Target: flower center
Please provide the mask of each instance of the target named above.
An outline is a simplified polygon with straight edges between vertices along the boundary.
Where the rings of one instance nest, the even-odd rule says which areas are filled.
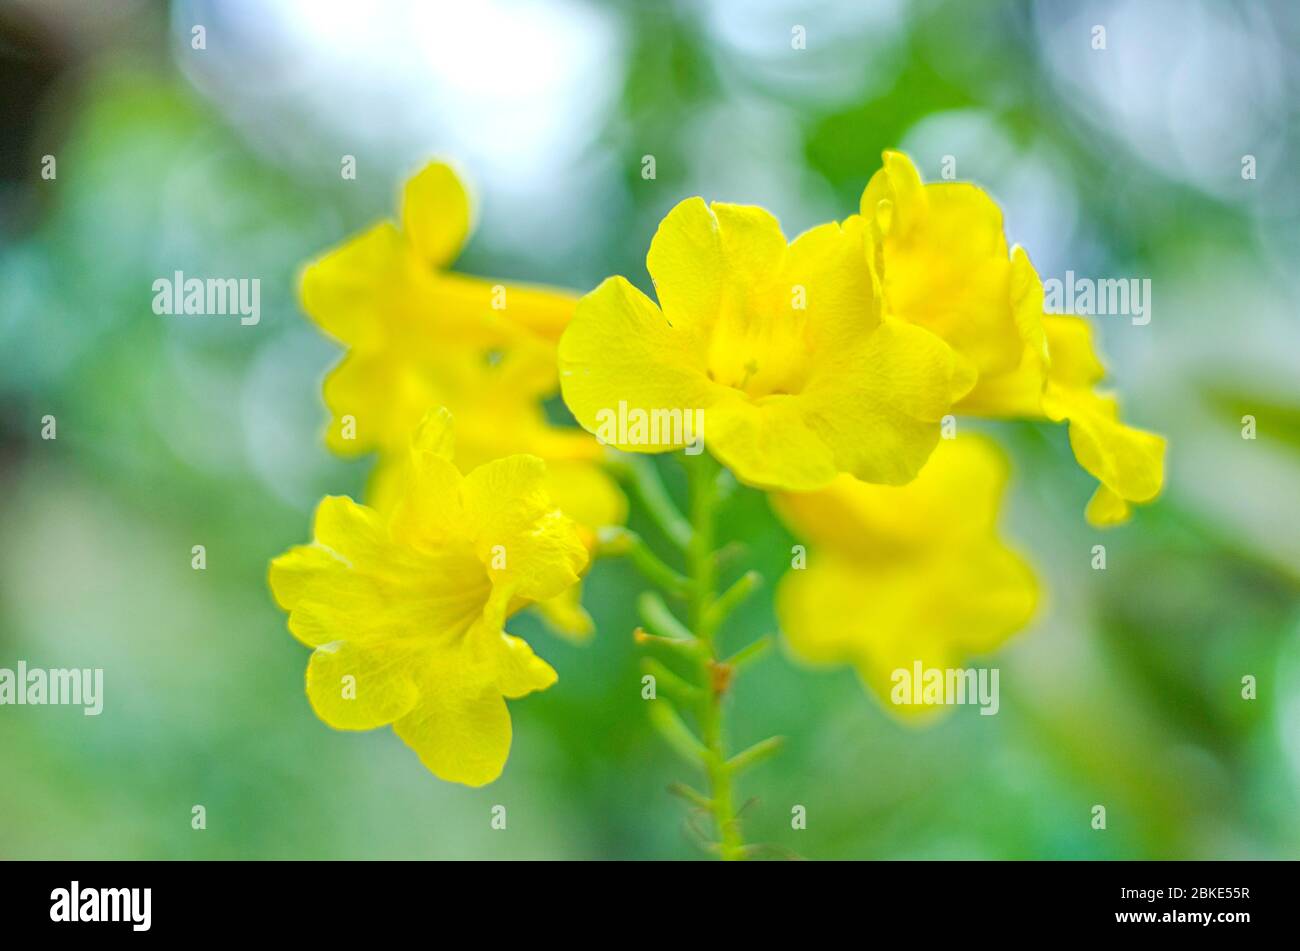
[[[802,391],[811,370],[804,333],[805,319],[803,312],[794,309],[786,302],[751,301],[731,301],[724,306],[714,326],[709,346],[708,371],[712,380],[742,392],[753,401],[771,395],[794,394]]]

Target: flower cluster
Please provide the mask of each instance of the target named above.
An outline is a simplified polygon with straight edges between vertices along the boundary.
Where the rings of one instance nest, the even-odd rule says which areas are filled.
[[[1010,467],[991,439],[955,430],[961,417],[1066,421],[1074,457],[1100,483],[1085,512],[1095,526],[1119,524],[1162,489],[1164,439],[1120,422],[1115,398],[1097,389],[1105,374],[1083,319],[1044,314],[1042,284],[1023,248],[1008,249],[997,204],[975,185],[923,182],[907,156],[888,151],[853,214],[787,241],[776,219],[762,208],[686,199],[666,214],[650,244],[647,265],[657,301],[615,276],[585,296],[470,277],[447,270],[470,231],[470,202],[451,168],[435,162],[406,183],[399,224],[383,222],[307,267],[302,286],[303,309],[348,351],[324,383],[329,447],[344,455],[378,454],[365,506],[337,497],[321,501],[312,542],[273,561],[270,583],[296,637],[315,649],[308,667],[307,694],[321,719],[343,730],[392,725],[437,776],[474,785],[495,779],[505,764],[511,729],[504,701],[552,685],[556,672],[503,627],[509,614],[534,605],[560,630],[581,638],[592,630],[580,601],[579,577],[594,554],[629,554],[657,585],[689,606],[685,623],[651,597],[643,639],[658,642],[702,678],[692,685],[661,664],[653,668],[697,709],[700,739],[665,705],[655,717],[674,744],[702,762],[712,792],[688,795],[714,815],[723,855],[743,855],[730,798],[730,776],[758,754],[723,758],[718,701],[738,665],[717,652],[716,634],[731,607],[754,587],[752,572],[718,596],[712,520],[718,463],[745,485],[769,493],[774,510],[809,552],[777,586],[776,609],[791,652],[812,663],[851,664],[874,692],[887,696],[890,671],[916,663],[941,668],[993,650],[1031,621],[1038,585],[1025,561],[1000,539],[997,525]],[[632,453],[706,450],[716,462],[692,466],[692,515],[682,516],[646,467],[601,445]],[[626,476],[690,566],[682,575],[625,528],[626,502],[610,473]],[[542,404],[558,391],[582,429],[552,424]],[[464,475],[452,462],[450,419],[454,417]]]
[[[367,491],[368,503],[387,512],[403,494],[411,433],[428,411],[447,407],[457,419],[459,461],[468,468],[523,451],[547,461],[547,487],[564,511],[580,525],[589,547],[594,545],[596,527],[622,522],[627,502],[598,464],[603,450],[595,439],[574,428],[549,424],[542,403],[558,391],[555,347],[578,299],[569,292],[473,277],[446,270],[470,234],[470,202],[463,184],[449,165],[434,162],[410,179],[403,191],[400,225],[382,222],[309,265],[302,276],[302,307],[320,328],[349,349],[325,380],[323,394],[333,416],[325,440],[340,455],[379,454]],[[591,621],[582,611],[574,588],[539,606],[556,630],[580,638],[592,633]]]
[[[621,400],[648,413],[689,406],[705,411],[710,451],[742,481],[760,488],[804,491],[822,488],[842,473],[870,483],[901,485],[914,479],[939,440],[939,422],[948,414],[1069,420],[1071,444],[1080,463],[1102,482],[1087,511],[1096,524],[1115,524],[1130,514],[1129,503],[1152,500],[1162,486],[1164,439],[1119,423],[1115,399],[1094,390],[1104,373],[1082,318],[1043,314],[1043,287],[1023,248],[1008,252],[1000,211],[985,192],[967,183],[922,184],[917,170],[902,153],[889,152],[862,195],[860,215],[814,228],[787,243],[775,218],[761,208],[686,200],[670,211],[651,242],[647,264],[659,301],[658,306],[621,277],[611,278],[581,300],[558,348],[564,397],[580,424],[595,432],[597,413]],[[620,450],[654,452],[677,448],[680,443],[619,444]]]
[[[384,221],[306,267],[300,291],[306,314],[348,350],[324,381],[324,399],[333,416],[325,434],[328,447],[342,455],[378,454],[363,506],[345,498],[326,498],[317,509],[314,544],[293,549],[273,562],[269,581],[296,637],[315,649],[307,673],[308,696],[321,719],[339,729],[369,729],[390,723],[436,776],[477,786],[495,779],[505,765],[512,732],[504,701],[551,686],[557,675],[526,643],[503,632],[507,615],[534,606],[559,633],[582,640],[594,629],[580,602],[578,575],[587,566],[598,528],[624,519],[627,501],[598,463],[603,450],[592,436],[548,423],[542,402],[559,391],[554,349],[578,298],[569,292],[472,277],[447,270],[470,232],[470,204],[465,188],[450,166],[432,162],[404,186],[400,225]],[[458,431],[456,456],[467,476],[451,465],[451,416]]]

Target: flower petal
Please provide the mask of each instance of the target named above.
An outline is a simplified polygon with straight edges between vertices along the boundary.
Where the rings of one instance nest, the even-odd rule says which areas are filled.
[[[1164,477],[1164,458],[1167,442],[1164,437],[1120,423],[1117,399],[1092,389],[1105,371],[1093,347],[1091,327],[1081,317],[1053,316],[1044,321],[1052,359],[1047,386],[1042,399],[1043,412],[1054,421],[1069,420],[1069,440],[1077,462],[1100,481],[1110,494],[1095,496],[1084,515],[1095,525],[1114,525],[1126,520],[1131,508],[1125,503],[1151,501],[1161,490]]]
[[[401,214],[403,229],[418,254],[433,268],[444,268],[457,256],[470,230],[470,201],[464,186],[452,167],[440,162],[432,162],[407,181],[403,190]]]
[[[902,486],[868,485],[845,474],[821,491],[778,493],[769,499],[777,513],[803,540],[861,562],[895,562],[972,536],[989,538],[994,534],[998,511],[1010,470],[1004,455],[983,437],[964,436],[942,441],[914,482]]]
[[[497,677],[497,686],[507,698],[516,699],[533,692],[546,689],[555,683],[559,676],[547,662],[536,656],[530,645],[523,639],[501,632],[500,656]]]
[[[1107,527],[1122,524],[1131,517],[1132,509],[1128,502],[1112,491],[1106,485],[1100,484],[1085,509],[1085,517],[1090,524],[1099,527]]]
[[[1042,320],[1050,357],[1049,380],[1057,386],[1072,389],[1090,389],[1104,377],[1105,370],[1095,350],[1092,330],[1088,322],[1082,317],[1067,315],[1045,315]]]
[[[726,263],[729,280],[733,287],[742,291],[763,285],[780,270],[788,245],[777,218],[760,206],[712,202],[709,208],[717,219],[722,250]]]
[[[572,322],[559,345],[560,378],[564,400],[580,424],[590,432],[608,437],[605,441],[627,451],[659,452],[685,445],[681,442],[644,442],[626,439],[616,423],[621,407],[629,413],[649,413],[656,409],[702,409],[712,404],[722,389],[707,379],[701,340],[691,328],[672,325],[648,298],[620,276],[605,280],[598,288],[579,302]]]
[[[426,767],[441,779],[476,787],[492,782],[501,774],[509,753],[512,735],[510,716],[500,689],[494,682],[465,678],[460,669],[458,654],[451,652],[434,652],[427,661],[419,685],[419,700],[410,712],[394,723],[394,730],[401,739],[416,752]]]
[[[1048,345],[1044,327],[1043,301],[1044,297],[1042,282],[1023,248],[1017,246],[1012,252],[1010,271],[1010,295],[1009,306],[1022,348],[1020,362],[1011,370],[982,374],[975,387],[955,406],[955,411],[961,414],[992,418],[1025,417],[1034,418],[1042,415],[1041,402],[1049,365]]]
[[[382,517],[375,510],[357,503],[345,496],[327,496],[318,504],[314,520],[314,538],[317,544],[325,546],[339,555],[353,567],[384,563],[391,552],[391,544],[387,526]]]
[[[918,171],[903,153],[885,152],[884,165],[864,190],[861,204],[863,217],[876,225],[880,250],[879,274],[888,313],[933,331],[974,364],[982,375],[1012,371],[1020,362],[1023,348],[1009,303],[1011,272],[1000,209],[984,191],[970,184],[949,182],[921,185]]]
[[[300,280],[300,294],[303,309],[321,329],[339,341],[368,350],[383,345],[390,324],[416,319],[422,279],[403,238],[394,225],[387,222],[375,226],[306,266]]]
[[[320,646],[312,655],[307,670],[307,692],[313,708],[320,719],[336,729],[365,730],[389,724],[408,713],[415,705],[418,695],[416,680],[427,651],[419,648],[410,639],[361,645],[338,642]]]
[[[588,642],[595,633],[594,621],[582,605],[582,581],[555,596],[535,603],[536,610],[548,627],[555,633],[572,643],[580,644]]]
[[[1089,392],[1058,389],[1050,385],[1043,402],[1050,418],[1059,421],[1068,418],[1070,443],[1078,463],[1118,497],[1129,502],[1148,502],[1160,492],[1163,482],[1163,462],[1167,442],[1164,437],[1120,423],[1118,419],[1118,405],[1115,398]],[[1115,514],[1114,506],[1105,506]]]
[[[764,489],[812,489],[826,484],[840,472],[835,451],[819,429],[822,421],[808,413],[798,397],[773,396],[756,403],[737,397],[721,400],[705,412],[705,439],[708,450],[744,483]]]
[[[517,607],[516,600],[507,588],[499,586],[493,589],[480,617],[467,633],[462,658],[462,675],[481,676],[493,681],[505,696],[513,699],[547,688],[556,682],[558,676],[552,667],[536,656],[528,642],[506,633],[503,628],[507,615]]]
[[[664,217],[652,239],[647,257],[647,265],[665,318],[674,328],[704,331],[712,325],[720,308],[726,277],[725,263],[718,220],[701,198],[693,197],[680,202]]]
[[[568,290],[538,285],[512,283],[451,272],[439,272],[433,280],[429,292],[430,307],[437,313],[453,316],[466,327],[466,342],[490,345],[504,345],[527,341],[556,343],[570,321],[579,296]]]
[[[938,429],[934,426],[949,412],[953,403],[972,388],[975,380],[968,365],[949,346],[932,333],[886,316],[877,329],[860,343],[857,354],[848,346],[831,355],[809,385],[807,393],[816,409],[848,414],[853,407],[844,403],[850,393],[836,380],[837,370],[856,372],[853,388],[861,393],[857,406],[863,420],[859,423],[846,419],[841,428],[858,427],[870,420],[889,419],[892,425],[860,429],[872,435],[853,446],[854,461],[843,469],[869,481],[890,482],[891,463],[883,459],[880,447],[893,442],[897,461],[896,476],[905,481],[912,477],[927,457]]]
[[[515,455],[481,465],[466,477],[461,491],[467,523],[476,529],[475,547],[482,562],[488,566],[494,585],[533,601],[552,597],[576,582],[589,557],[571,521],[560,513],[546,489],[546,470],[543,461],[533,456]]]

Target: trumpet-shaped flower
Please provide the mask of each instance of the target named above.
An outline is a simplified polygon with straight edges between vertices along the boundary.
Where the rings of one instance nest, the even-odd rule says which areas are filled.
[[[608,439],[624,451],[660,452],[686,445],[692,435],[666,423],[673,415],[702,414],[704,446],[743,481],[762,488],[814,490],[846,471],[871,482],[904,483],[913,477],[937,442],[940,420],[975,381],[945,343],[930,331],[881,314],[871,277],[861,266],[865,237],[859,221],[819,226],[788,244],[775,218],[763,209],[689,199],[679,204],[665,217],[652,241],[646,262],[659,299],[658,306],[622,277],[610,278],[581,300],[559,346],[561,387],[566,402],[582,426],[598,434],[615,412],[651,423]]]
[[[384,221],[308,266],[302,278],[302,306],[323,330],[349,348],[324,383],[324,398],[334,417],[326,433],[329,447],[341,455],[380,454],[366,493],[368,503],[385,515],[405,488],[409,465],[408,445],[413,429],[432,408],[448,407],[459,419],[459,461],[469,468],[518,452],[546,459],[550,492],[566,514],[578,522],[590,547],[600,526],[623,522],[627,503],[613,482],[598,466],[603,450],[585,431],[550,424],[541,404],[559,391],[555,346],[573,311],[577,296],[561,290],[515,285],[453,273],[447,269],[470,232],[470,202],[464,186],[450,167],[435,161],[408,181],[403,192],[400,225]],[[581,639],[593,629],[574,589],[538,607],[557,632]]]
[[[589,557],[571,520],[562,515],[547,493],[544,462],[534,456],[517,455],[491,461],[464,475],[452,462],[450,415],[435,413],[418,429],[411,446],[410,474],[387,516],[344,497],[326,497],[317,508],[313,543],[291,549],[272,562],[268,579],[277,601],[289,614],[289,631],[314,650],[307,671],[307,694],[319,718],[337,729],[366,730],[390,724],[437,777],[474,786],[490,782],[502,772],[511,744],[511,721],[505,702],[551,686],[557,673],[524,641],[503,631],[507,616],[524,605],[557,596],[575,584]]]
[[[1008,254],[1000,210],[990,197],[974,185],[950,182],[923,184],[914,165],[901,153],[885,152],[883,168],[874,175],[861,197],[861,212],[870,229],[868,261],[882,288],[885,312],[939,334],[978,374],[978,383],[957,405],[956,412],[980,416],[1040,418],[1069,422],[1070,441],[1078,463],[1102,483],[1086,509],[1090,522],[1101,525],[1120,523],[1130,515],[1130,503],[1150,501],[1163,484],[1164,438],[1119,422],[1116,399],[1095,389],[1105,372],[1093,348],[1088,324],[1079,317],[1044,315],[1042,284],[1027,255],[1019,246]]]
[[[433,162],[409,180],[404,188],[400,225],[382,222],[306,267],[301,282],[302,307],[323,330],[349,348],[344,358],[325,381],[324,396],[335,417],[327,436],[330,447],[342,455],[358,455],[377,450],[403,452],[416,425],[433,408],[447,404],[445,398],[467,385],[498,387],[525,407],[559,389],[554,366],[554,345],[571,316],[577,296],[554,289],[520,286],[457,274],[447,270],[470,230],[470,204],[462,183],[447,165]],[[484,385],[476,364],[492,365],[504,362]],[[529,429],[545,431],[540,411],[526,421]]]
[[[917,661],[926,669],[960,667],[968,657],[990,653],[1031,620],[1037,601],[1037,583],[1026,563],[998,539],[997,516],[1007,477],[1007,462],[991,441],[966,435],[941,442],[915,480],[904,487],[872,485],[844,476],[819,492],[774,494],[773,506],[795,535],[808,543],[806,568],[788,571],[779,584],[775,604],[783,634],[793,655],[820,666],[849,664],[882,699],[888,699],[894,670],[911,670]],[[900,713],[917,712],[917,707],[890,707]]]

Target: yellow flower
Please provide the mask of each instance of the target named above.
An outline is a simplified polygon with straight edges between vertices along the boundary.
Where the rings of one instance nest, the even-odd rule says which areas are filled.
[[[289,613],[289,631],[314,650],[307,671],[307,694],[319,718],[337,729],[366,730],[390,724],[437,777],[477,787],[501,774],[511,743],[511,723],[505,702],[551,686],[557,673],[522,640],[504,632],[506,616],[528,603],[555,597],[575,584],[589,557],[571,521],[560,513],[546,492],[545,464],[535,456],[517,455],[489,462],[464,475],[452,462],[450,416],[444,411],[429,416],[413,438],[409,481],[388,516],[343,497],[326,497],[317,508],[313,544],[293,548],[272,562],[268,579],[278,603]]]
[[[990,653],[1030,621],[1039,596],[1034,576],[1023,560],[1000,541],[997,532],[998,511],[1007,476],[1006,460],[992,443],[978,436],[964,436],[941,442],[914,482],[902,487],[870,485],[845,476],[815,493],[784,493],[773,496],[774,508],[799,539],[808,543],[806,568],[788,571],[778,586],[775,609],[791,653],[807,662],[822,665],[852,664],[862,679],[887,703],[893,672],[900,669],[960,667],[970,656]],[[925,708],[890,707],[899,713],[920,712]]]
[[[762,488],[807,490],[824,486],[844,471],[873,482],[905,483],[916,474],[938,439],[940,420],[975,381],[945,343],[927,330],[881,314],[871,277],[861,265],[865,237],[859,220],[816,227],[788,245],[775,218],[761,208],[689,200],[679,203],[664,219],[651,243],[647,263],[659,300],[658,306],[620,276],[609,279],[581,300],[559,347],[562,396],[581,425],[626,451],[661,452],[687,445],[691,434],[668,420],[699,412],[704,424],[703,445],[743,481]],[[621,425],[606,427],[616,415]]]
[[[469,199],[462,184],[448,165],[433,162],[410,180],[404,188],[400,228],[391,222],[380,223],[305,268],[301,286],[303,308],[323,330],[348,347],[348,353],[325,381],[324,396],[335,417],[326,437],[331,449],[346,456],[376,451],[403,452],[416,425],[433,408],[445,404],[468,384],[477,394],[494,387],[504,388],[498,406],[509,395],[518,396],[518,405],[535,409],[532,416],[512,407],[511,426],[531,428],[538,437],[548,428],[536,401],[558,390],[553,347],[572,314],[576,296],[564,291],[514,285],[452,273],[445,269],[459,251],[470,229]]]
[[[381,455],[367,487],[366,502],[386,515],[405,488],[410,434],[422,418],[434,407],[448,407],[459,421],[458,458],[467,469],[520,451],[545,459],[550,492],[566,514],[580,523],[584,540],[594,548],[596,529],[626,519],[626,500],[598,465],[603,449],[581,429],[551,425],[541,404],[559,391],[555,346],[573,311],[577,296],[561,290],[506,284],[447,271],[470,231],[470,203],[463,184],[447,165],[434,162],[413,177],[404,188],[400,225],[382,222],[307,267],[302,278],[302,306],[322,329],[349,348],[324,383],[324,398],[334,417],[327,431],[327,444],[337,453],[350,456],[376,451]],[[538,608],[554,629],[567,636],[584,639],[594,630],[574,588]]]
[[[575,531],[589,553],[594,553],[597,543],[597,531],[601,526],[623,524],[627,514],[627,499],[586,449],[600,450],[588,434],[575,430],[554,430],[560,444],[568,434],[582,439],[567,456],[560,445],[531,442],[522,431],[512,429],[509,412],[493,415],[495,400],[488,398],[480,402],[463,398],[456,403],[468,409],[458,430],[472,436],[459,442],[470,447],[465,453],[458,453],[468,467],[504,457],[500,453],[509,443],[510,432],[516,432],[518,449],[546,460],[545,489],[560,511],[574,522]],[[595,632],[594,621],[581,605],[582,586],[581,582],[549,599],[538,599],[534,607],[552,631],[576,643],[588,641]],[[382,514],[391,512],[417,474],[411,468],[409,455],[388,454],[382,456],[372,475],[367,488],[368,503]]]
[[[1130,503],[1150,501],[1159,493],[1163,482],[1164,437],[1119,423],[1116,399],[1094,389],[1104,375],[1087,323],[1078,317],[1044,315],[1042,283],[1024,251],[1018,247],[1008,253],[999,208],[986,193],[969,183],[922,183],[917,169],[904,154],[886,151],[882,169],[873,176],[861,198],[861,214],[870,223],[869,262],[881,285],[886,313],[931,330],[946,340],[979,375],[977,385],[956,405],[956,412],[988,417],[1022,417],[1069,421],[1070,442],[1078,462],[1101,483],[1085,513],[1092,524],[1105,525],[1124,521],[1131,514]]]

